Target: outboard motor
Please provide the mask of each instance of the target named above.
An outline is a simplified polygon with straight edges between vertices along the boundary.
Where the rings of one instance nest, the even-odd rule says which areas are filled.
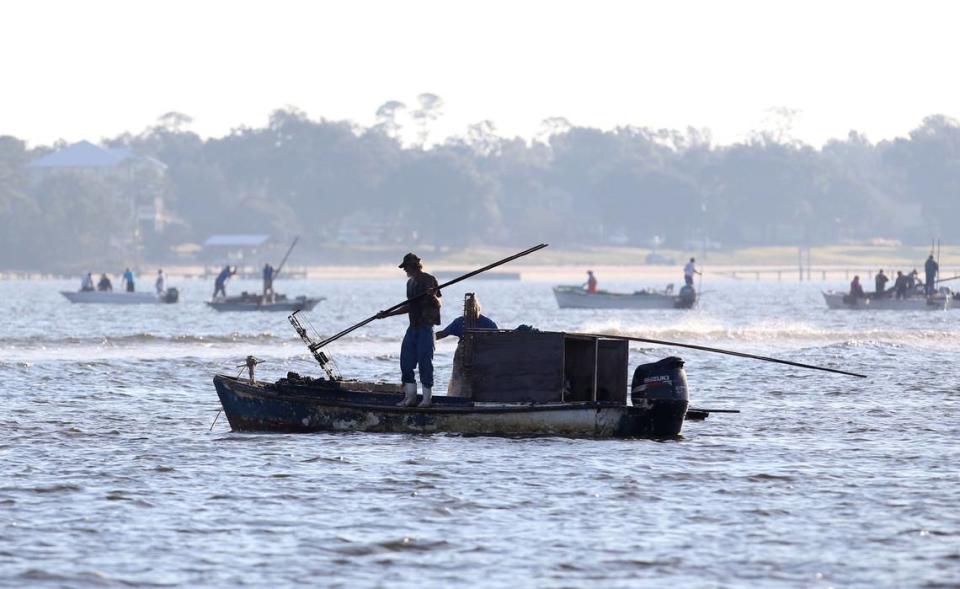
[[[692,308],[696,301],[696,292],[693,286],[685,285],[679,290],[676,307],[686,309]]]
[[[640,365],[635,369],[631,386],[631,398],[633,406],[637,408],[638,425],[645,434],[656,436],[675,436],[680,434],[689,402],[685,372],[683,368],[684,362],[680,357],[668,357],[654,363]]]
[[[166,290],[162,296],[162,301],[165,303],[177,303],[179,296],[179,292],[177,288],[171,287]]]

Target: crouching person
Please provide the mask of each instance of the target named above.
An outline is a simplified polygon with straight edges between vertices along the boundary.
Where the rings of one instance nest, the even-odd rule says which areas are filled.
[[[486,316],[482,315],[480,302],[474,293],[466,293],[464,303],[464,314],[451,322],[447,327],[436,334],[436,339],[442,339],[448,336],[457,336],[459,340],[454,356],[451,378],[447,391],[448,396],[470,396],[464,387],[463,366],[463,350],[462,339],[466,330],[477,329],[498,329],[497,324]]]

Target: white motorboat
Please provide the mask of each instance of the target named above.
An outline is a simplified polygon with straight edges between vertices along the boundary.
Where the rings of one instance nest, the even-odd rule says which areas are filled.
[[[154,292],[95,291],[61,291],[62,295],[72,303],[115,304],[143,304],[176,303],[180,297],[177,288],[169,288],[161,295]]]
[[[554,286],[553,291],[560,308],[599,309],[689,309],[693,307],[697,299],[696,291],[691,287],[683,286],[677,295],[667,290],[661,291],[646,290],[629,293],[612,292],[603,290],[592,293],[579,286]]]
[[[821,293],[829,309],[882,310],[910,311],[931,310],[943,310],[951,308],[953,302],[951,297],[939,293],[929,297],[916,295],[898,299],[891,295],[882,297],[853,297],[846,293],[833,291],[826,291]]]

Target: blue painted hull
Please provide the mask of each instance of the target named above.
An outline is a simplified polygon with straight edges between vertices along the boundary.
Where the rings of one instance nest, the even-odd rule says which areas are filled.
[[[396,385],[377,385],[352,381],[338,382],[316,381],[306,384],[280,380],[276,384],[256,383],[217,374],[214,384],[227,418],[233,429],[239,431],[311,432],[330,431],[348,431],[414,433],[454,433],[468,435],[564,436],[597,438],[672,437],[680,435],[687,409],[687,400],[650,401],[642,408],[609,403],[491,404],[475,404],[467,399],[437,396],[431,408],[397,407],[402,397]]]

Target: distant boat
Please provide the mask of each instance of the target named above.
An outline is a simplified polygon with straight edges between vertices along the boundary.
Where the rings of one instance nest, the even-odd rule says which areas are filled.
[[[878,297],[853,297],[843,292],[825,291],[822,295],[829,309],[914,311],[925,310],[944,310],[952,307],[952,298],[943,294],[937,294],[929,297],[923,296],[912,296],[902,299],[897,299],[892,296]]]
[[[632,293],[623,293],[600,290],[592,294],[580,286],[556,286],[552,288],[560,309],[689,309],[693,307],[697,299],[696,291],[691,287],[684,285],[677,294],[666,291],[639,291]]]
[[[215,298],[205,304],[220,312],[228,312],[247,311],[268,312],[273,311],[282,312],[311,311],[320,301],[325,300],[323,297],[313,298],[302,295],[294,298],[290,298],[282,294],[274,294],[269,297],[265,294],[251,293],[244,291],[238,296]],[[270,285],[280,274],[288,258],[299,240],[298,235],[292,242],[277,268],[273,271]],[[265,281],[264,287],[265,293],[268,285]]]
[[[143,304],[176,303],[179,298],[179,291],[175,288],[168,288],[162,295],[152,292],[97,291],[61,291],[62,295],[72,303],[115,304]]]
[[[226,297],[207,301],[207,305],[216,310],[222,312],[251,311],[267,312],[274,311],[279,312],[310,311],[320,302],[326,297],[314,297],[300,296],[290,299],[286,295],[278,294],[272,300],[268,300],[260,294],[243,292],[240,296]]]

